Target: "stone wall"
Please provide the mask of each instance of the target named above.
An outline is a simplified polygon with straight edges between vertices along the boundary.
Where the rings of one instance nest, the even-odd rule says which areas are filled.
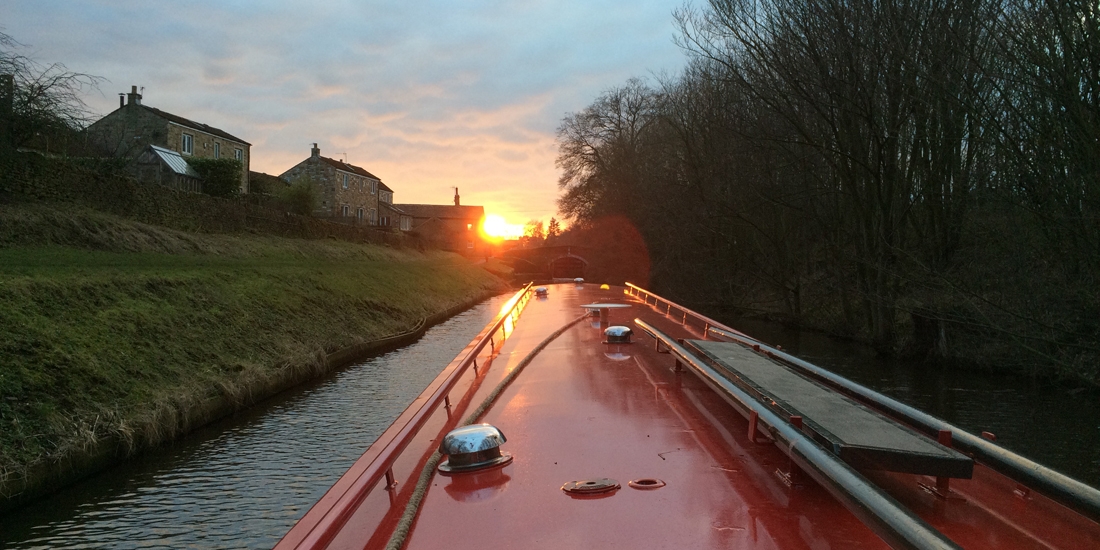
[[[132,158],[141,153],[149,144],[176,150],[168,144],[168,130],[166,121],[146,109],[124,106],[110,113],[88,127],[87,132],[89,145],[93,153],[106,155],[118,158]]]
[[[163,186],[139,183],[126,173],[119,161],[92,159],[87,160],[47,159],[35,154],[20,154],[13,165],[0,172],[0,201],[6,195],[17,199],[77,203],[141,222],[185,231],[215,233],[256,232],[296,238],[333,238],[353,242],[420,247],[419,239],[398,232],[329,221],[291,214],[280,210],[269,200],[245,196],[235,199],[225,199],[170,189]]]

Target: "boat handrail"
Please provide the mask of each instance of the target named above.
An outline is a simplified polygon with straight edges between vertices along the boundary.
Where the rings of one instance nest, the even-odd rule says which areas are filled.
[[[979,462],[1093,520],[1100,522],[1100,490],[1076,480],[1006,449],[986,439],[970,433],[949,423],[829,371],[753,339],[743,337],[736,331],[710,326],[709,332],[749,346],[755,346],[799,371],[868,406],[933,436],[944,429],[952,433],[952,446],[971,455]]]
[[[647,305],[652,298],[655,306],[663,301],[669,313],[673,307],[683,313],[685,325],[689,316],[702,323],[704,334],[712,333],[736,340],[750,347],[756,345],[776,358],[804,373],[883,413],[932,435],[941,430],[951,430],[952,444],[961,451],[971,453],[977,461],[1071,509],[1095,521],[1100,522],[1100,490],[1083,483],[1017,454],[981,437],[977,436],[880,393],[786,353],[710,318],[702,315],[649,291],[628,282],[626,286],[630,295],[642,298]]]
[[[847,464],[827,451],[795,427],[753,398],[684,348],[675,340],[640,319],[634,319],[635,325],[657,340],[683,363],[693,369],[705,383],[733,405],[755,413],[775,440],[780,449],[785,451],[794,463],[816,481],[893,548],[930,549],[961,548],[955,543],[880,489]]]
[[[666,314],[671,314],[671,309],[675,308],[681,312],[683,316],[682,324],[689,325],[687,319],[690,317],[701,323],[704,334],[710,327],[715,326],[734,332],[742,337],[756,341],[752,337],[728,327],[708,317],[698,313],[677,303],[666,299],[656,294],[629,282],[624,282],[628,294],[635,297],[641,297],[646,305],[650,305],[648,299],[654,298],[654,307],[663,302],[666,307]]]
[[[482,333],[476,344],[470,347],[460,362],[415,413],[385,445],[334,504],[318,521],[300,543],[296,545],[295,549],[321,549],[327,547],[358,507],[373,491],[383,477],[390,481],[393,476],[392,469],[393,465],[441,403],[449,399],[449,393],[470,366],[475,364],[476,358],[502,327],[507,331],[506,323],[509,319],[513,322],[528,300],[533,283],[529,283],[506,302],[497,318]]]

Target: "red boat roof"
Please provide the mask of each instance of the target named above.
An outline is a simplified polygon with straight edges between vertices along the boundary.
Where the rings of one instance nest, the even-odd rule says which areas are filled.
[[[886,548],[886,543],[823,487],[791,467],[790,457],[774,444],[749,441],[747,419],[721,395],[642,335],[633,321],[637,318],[674,338],[704,339],[705,327],[682,324],[686,318],[668,307],[654,307],[624,293],[622,286],[603,291],[591,284],[550,285],[548,298],[527,301],[514,327],[510,316],[501,320],[501,331],[486,329],[484,350],[475,340],[286,536],[277,548],[384,548],[391,539],[407,548],[617,548]],[[928,489],[936,479],[912,474],[865,472],[895,501],[955,543],[967,548],[1100,548],[1100,525],[1033,492],[1021,496],[1014,482],[978,464],[971,480],[951,480],[951,498],[940,498]],[[507,465],[478,472],[446,476],[426,467],[442,436],[483,403],[504,378],[522,365],[521,371],[477,420],[498,427],[508,439],[501,448],[515,458]],[[561,488],[571,482],[597,484],[608,478],[617,481],[621,488],[596,495],[570,495]],[[633,344],[605,344],[604,330],[608,324],[635,328]],[[592,316],[571,325],[591,302],[627,304],[631,307],[606,309],[607,324]],[[395,485],[387,488],[379,473],[392,468]],[[429,474],[422,496],[415,488],[423,470]],[[444,394],[451,406],[427,406]]]

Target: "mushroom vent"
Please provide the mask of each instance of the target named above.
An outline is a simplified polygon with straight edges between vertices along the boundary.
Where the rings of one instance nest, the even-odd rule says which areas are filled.
[[[584,283],[584,279],[579,277],[574,279],[574,283],[580,284]]]
[[[544,298],[548,296],[548,289],[545,287],[540,287],[536,288],[535,293],[537,297]]]
[[[606,338],[605,343],[612,344],[624,344],[631,343],[632,329],[624,326],[611,326],[604,331],[605,337]]]
[[[511,454],[500,452],[500,445],[506,442],[504,434],[497,428],[488,424],[475,424],[451,430],[443,439],[439,448],[440,453],[448,456],[438,467],[441,473],[452,474],[474,471],[509,464],[513,458]]]

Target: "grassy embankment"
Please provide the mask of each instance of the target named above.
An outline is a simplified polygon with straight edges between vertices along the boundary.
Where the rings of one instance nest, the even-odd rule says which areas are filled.
[[[76,206],[0,205],[0,497],[19,487],[26,474],[69,466],[72,459],[110,446],[115,454],[162,442],[194,427],[194,409],[212,401],[243,406],[271,387],[271,380],[301,379],[324,372],[328,353],[407,330],[424,317],[503,289],[501,280],[452,253],[401,250],[329,240],[312,241],[250,235],[198,235],[148,226]]]

